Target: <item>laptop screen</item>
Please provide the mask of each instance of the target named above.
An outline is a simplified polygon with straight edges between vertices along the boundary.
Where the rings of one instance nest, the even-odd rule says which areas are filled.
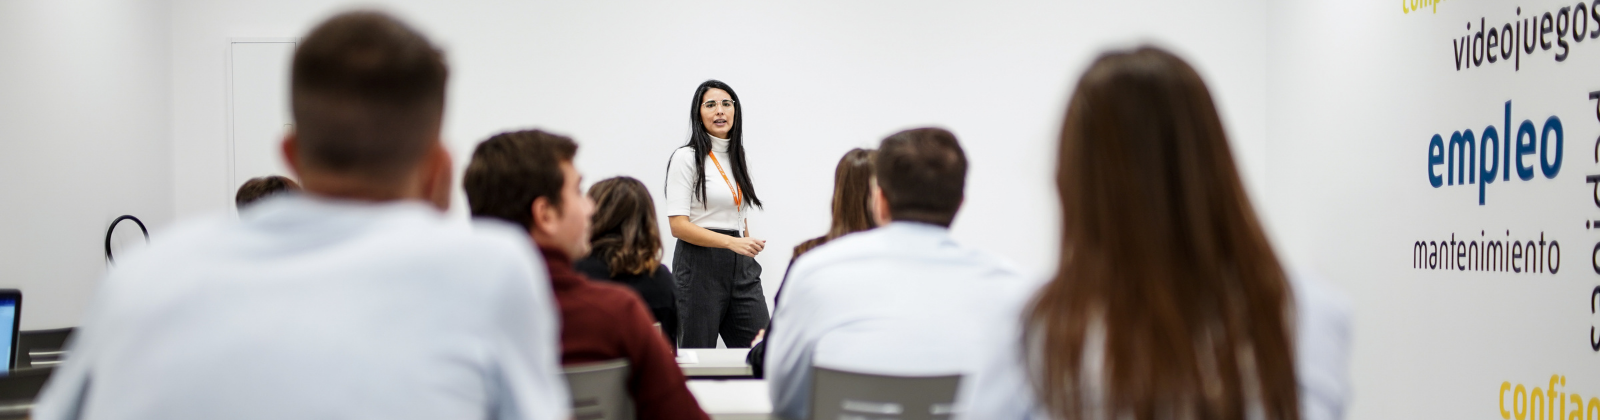
[[[20,293],[13,290],[0,290],[0,347],[8,350],[8,360],[5,366],[6,371],[13,369],[17,358],[16,335],[17,331],[21,299]]]

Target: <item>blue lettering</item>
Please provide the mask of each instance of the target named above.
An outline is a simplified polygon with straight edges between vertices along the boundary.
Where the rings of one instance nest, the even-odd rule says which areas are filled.
[[[1519,178],[1524,181],[1533,179],[1534,174],[1532,164],[1524,165],[1524,156],[1533,154],[1537,152],[1536,137],[1536,129],[1530,120],[1524,120],[1518,127],[1515,144],[1516,150],[1515,154],[1516,166],[1516,171]],[[1526,143],[1522,140],[1526,138]]]
[[[1541,131],[1540,150],[1541,173],[1548,179],[1553,179],[1559,172],[1561,168],[1563,155],[1564,136],[1560,119],[1553,115],[1546,120]],[[1549,140],[1552,130],[1555,134],[1555,161],[1551,163],[1548,155],[1550,150]]]
[[[1450,185],[1455,185],[1458,181],[1463,184],[1474,182],[1476,171],[1475,165],[1478,159],[1476,155],[1474,133],[1470,130],[1453,132],[1447,150],[1447,179]],[[1456,154],[1459,148],[1460,154]]]
[[[1479,204],[1484,206],[1486,185],[1495,181],[1495,177],[1498,175],[1500,154],[1498,130],[1492,125],[1485,128],[1481,138],[1479,156],[1483,163],[1479,165]],[[1489,157],[1492,150],[1493,158]]]
[[[1444,164],[1444,150],[1442,136],[1435,134],[1430,141],[1428,148],[1428,178],[1430,183],[1433,188],[1438,188],[1442,186],[1444,180],[1442,175],[1435,174],[1436,166]]]

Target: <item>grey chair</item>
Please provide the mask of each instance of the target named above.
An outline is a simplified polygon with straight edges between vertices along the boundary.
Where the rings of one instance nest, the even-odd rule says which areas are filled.
[[[942,420],[951,418],[961,375],[909,377],[865,374],[812,366],[813,384],[810,412],[812,420]]]
[[[37,367],[13,370],[0,376],[0,419],[6,420],[15,419],[27,419],[34,401],[53,372],[54,368],[50,367]]]
[[[597,363],[565,366],[563,370],[572,398],[572,419],[577,420],[635,420],[634,404],[628,391],[629,364],[625,358]]]
[[[20,331],[18,335],[16,368],[23,368],[52,366],[59,363],[64,357],[63,349],[65,343],[70,337],[75,328],[61,328],[63,329]]]

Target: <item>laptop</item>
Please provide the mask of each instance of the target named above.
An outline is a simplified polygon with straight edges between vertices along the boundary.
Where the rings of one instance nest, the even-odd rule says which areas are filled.
[[[0,289],[0,331],[3,331],[3,338],[0,338],[0,348],[6,348],[8,357],[6,364],[6,371],[15,370],[18,359],[18,339],[22,301],[22,293],[16,289]]]

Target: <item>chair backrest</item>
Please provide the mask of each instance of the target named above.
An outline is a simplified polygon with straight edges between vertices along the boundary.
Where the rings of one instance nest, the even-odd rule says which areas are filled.
[[[33,402],[53,372],[53,367],[16,369],[4,374],[0,374],[0,419],[7,420],[28,418]]]
[[[572,398],[572,419],[577,420],[633,420],[635,416],[634,405],[628,389],[629,363],[624,358],[600,363],[565,366],[563,370]]]
[[[810,411],[812,420],[872,419],[877,420],[942,420],[951,418],[957,390],[961,379],[961,375],[913,377],[865,374],[813,366],[813,385]]]
[[[17,368],[52,366],[59,363],[64,357],[63,350],[65,342],[69,339],[75,328],[63,328],[61,329],[22,331],[18,334],[17,355]]]

